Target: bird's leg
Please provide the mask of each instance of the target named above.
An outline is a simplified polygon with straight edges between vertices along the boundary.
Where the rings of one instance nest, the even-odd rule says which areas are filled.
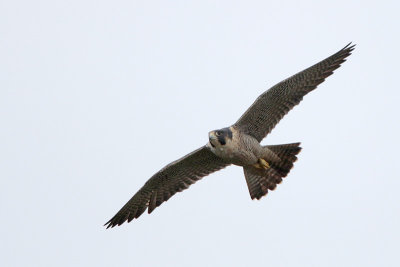
[[[269,163],[263,159],[261,158],[258,160],[260,165],[261,165],[261,167],[265,169],[269,169],[270,167]]]
[[[270,166],[268,162],[261,158],[259,158],[256,164],[252,165],[255,167],[261,169],[265,169],[265,170],[270,168]]]

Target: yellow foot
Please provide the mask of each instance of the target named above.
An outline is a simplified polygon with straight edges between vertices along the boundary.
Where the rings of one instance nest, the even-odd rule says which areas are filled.
[[[258,160],[260,165],[261,165],[261,167],[265,169],[269,169],[270,167],[269,163],[264,160],[264,159],[261,158]]]
[[[255,167],[261,169],[269,169],[270,167],[269,163],[264,160],[265,159],[260,158],[257,163],[253,165]]]

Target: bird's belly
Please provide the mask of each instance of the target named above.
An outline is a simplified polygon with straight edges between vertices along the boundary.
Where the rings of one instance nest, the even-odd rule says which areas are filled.
[[[243,166],[247,165],[251,165],[256,163],[258,159],[257,158],[251,151],[239,150],[233,148],[225,147],[220,147],[216,149],[214,153],[226,161],[235,165]]]

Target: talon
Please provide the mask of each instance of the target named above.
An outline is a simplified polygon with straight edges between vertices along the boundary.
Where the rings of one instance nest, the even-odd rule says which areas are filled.
[[[261,165],[258,163],[254,164],[252,166],[259,169],[262,169]]]
[[[265,169],[265,170],[270,168],[270,166],[268,162],[261,158],[259,159],[258,160],[256,164],[253,164],[254,167],[260,169]]]
[[[261,166],[261,168],[265,169],[269,169],[270,167],[269,163],[264,160],[265,159],[260,158],[258,161],[260,166]]]

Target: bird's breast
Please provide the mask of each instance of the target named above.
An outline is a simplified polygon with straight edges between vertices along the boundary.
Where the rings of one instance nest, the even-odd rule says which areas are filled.
[[[236,165],[243,166],[257,163],[257,158],[253,151],[252,147],[245,143],[241,139],[234,136],[233,139],[228,141],[225,145],[221,146],[215,147],[213,152],[218,156],[228,162]]]

